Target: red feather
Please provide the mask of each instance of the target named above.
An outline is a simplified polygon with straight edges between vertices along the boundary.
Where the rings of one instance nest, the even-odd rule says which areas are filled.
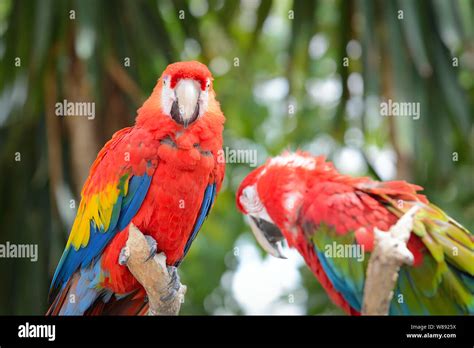
[[[176,122],[168,115],[163,112],[161,104],[163,83],[163,77],[170,77],[172,88],[181,78],[191,78],[200,82],[202,89],[206,88],[207,81],[212,78],[206,66],[197,62],[183,62],[169,65],[155,87],[151,95],[139,110],[134,126],[118,131],[99,153],[92,167],[82,193],[83,199],[87,199],[95,194],[91,207],[92,214],[99,215],[94,209],[103,201],[112,206],[116,203],[110,196],[109,192],[114,192],[118,178],[147,175],[152,177],[146,195],[131,222],[135,224],[143,234],[152,236],[156,240],[159,251],[165,253],[168,265],[172,265],[183,258],[185,247],[193,231],[208,184],[216,185],[216,193],[220,190],[224,175],[225,163],[218,160],[223,141],[222,135],[225,119],[216,100],[212,86],[208,86],[208,100],[206,112],[186,128]],[[100,260],[100,284],[93,287],[100,291],[107,290],[115,294],[126,295],[119,298],[113,296],[106,302],[99,296],[84,314],[138,314],[147,312],[143,300],[145,293],[126,266],[119,265],[118,261],[119,255],[128,238],[128,227],[115,234],[95,260]],[[59,314],[66,304],[69,292],[74,291],[80,277],[79,268],[62,285],[54,299],[48,314]],[[89,233],[86,238],[76,241],[75,249],[88,247]],[[90,221],[86,221],[85,226],[89,226]],[[85,244],[79,245],[83,240]]]
[[[255,170],[245,178],[238,191],[237,200],[239,209],[247,214],[239,199],[244,188],[256,184],[259,198],[273,221],[281,230],[289,245],[296,248],[304,258],[309,267],[325,289],[332,300],[349,314],[358,314],[336,290],[325,273],[316,254],[308,233],[323,224],[334,228],[337,234],[343,235],[350,232],[355,232],[355,237],[358,243],[364,245],[366,251],[372,251],[374,243],[373,228],[387,231],[399,218],[385,207],[382,196],[386,195],[395,200],[414,201],[428,203],[426,197],[416,192],[423,188],[401,181],[377,182],[365,177],[356,178],[340,174],[331,163],[325,161],[324,157],[314,157],[305,153],[299,152],[295,154],[284,153],[276,161],[270,160],[263,166]],[[414,267],[422,264],[425,247],[417,235],[412,234],[407,245],[415,258]],[[285,203],[290,196],[291,206]]]

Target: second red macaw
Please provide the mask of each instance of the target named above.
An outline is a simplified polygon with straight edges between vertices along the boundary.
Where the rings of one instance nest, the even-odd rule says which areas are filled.
[[[222,149],[222,135],[225,119],[215,98],[211,74],[206,66],[198,62],[180,62],[168,66],[158,81],[151,95],[138,111],[135,125],[118,131],[99,153],[90,170],[90,174],[83,188],[79,208],[64,252],[55,273],[51,286],[51,306],[48,313],[53,315],[122,314],[134,315],[146,313],[145,292],[129,271],[127,266],[119,264],[119,257],[128,237],[128,227],[132,222],[143,233],[156,242],[159,253],[164,251],[169,267],[177,267],[185,256],[210,210],[224,177],[225,165],[219,158],[218,152]]]
[[[285,240],[301,254],[309,267],[333,301],[349,314],[358,315],[361,311],[366,272],[370,254],[374,247],[374,227],[385,232],[414,205],[420,206],[407,246],[413,257],[413,264],[401,267],[389,314],[416,315],[474,315],[474,237],[470,232],[417,192],[422,188],[403,181],[378,182],[366,177],[351,177],[340,173],[322,157],[315,157],[303,152],[296,152],[274,157],[252,172],[243,180],[237,193],[237,206],[248,217],[253,231],[263,248],[276,257],[282,257],[280,241]]]

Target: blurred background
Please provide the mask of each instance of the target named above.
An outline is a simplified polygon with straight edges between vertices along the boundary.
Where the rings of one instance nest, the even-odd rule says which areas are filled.
[[[433,1],[322,0],[318,1],[264,0],[117,1],[71,0],[16,1],[0,0],[0,243],[35,243],[40,249],[37,263],[26,259],[0,259],[0,314],[43,314],[47,308],[47,295],[50,281],[65,244],[76,210],[80,191],[97,152],[116,130],[133,124],[136,111],[152,89],[167,63],[182,60],[198,60],[208,65],[215,78],[214,87],[226,117],[225,146],[234,149],[256,149],[259,163],[285,149],[302,149],[329,157],[341,172],[383,179],[405,179],[423,186],[428,197],[472,231],[474,226],[474,4],[473,0]],[[296,253],[286,249],[289,260],[273,259],[262,252],[235,206],[235,191],[242,178],[252,169],[248,163],[228,163],[224,186],[211,213],[180,270],[182,282],[189,287],[181,314],[340,314]],[[95,102],[96,117],[56,117],[54,105],[62,100]],[[420,118],[380,116],[380,103],[386,100],[421,103]]]

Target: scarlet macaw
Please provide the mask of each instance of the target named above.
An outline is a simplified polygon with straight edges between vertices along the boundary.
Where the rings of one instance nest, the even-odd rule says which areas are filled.
[[[83,187],[81,202],[66,247],[55,272],[50,291],[51,306],[48,313],[53,315],[122,314],[132,315],[146,313],[145,291],[134,278],[125,265],[119,264],[119,257],[128,237],[128,227],[131,222],[146,236],[148,241],[166,255],[168,265],[174,270],[184,258],[210,210],[224,177],[225,163],[218,161],[218,153],[222,148],[222,133],[225,120],[213,90],[211,73],[204,64],[192,61],[172,64],[167,67],[158,81],[151,95],[138,111],[135,125],[118,131],[99,153],[90,170],[89,176]]]
[[[354,250],[358,245],[362,251],[370,253],[374,246],[374,226],[385,232],[416,203],[422,206],[414,219],[414,226],[407,245],[414,258],[414,265],[402,265],[390,309],[390,314],[416,315],[437,314],[474,314],[474,238],[472,234],[417,192],[423,188],[401,181],[379,182],[365,177],[357,178],[340,174],[333,166],[322,157],[315,157],[302,152],[284,154],[269,160],[263,165],[252,172],[243,180],[237,193],[237,204],[240,210],[249,217],[249,222],[257,239],[265,250],[276,257],[282,257],[281,242],[285,239],[290,247],[296,248],[334,303],[349,314],[358,315],[361,310],[366,270],[370,255],[359,259],[338,251],[343,250]],[[338,246],[345,246],[335,252]]]

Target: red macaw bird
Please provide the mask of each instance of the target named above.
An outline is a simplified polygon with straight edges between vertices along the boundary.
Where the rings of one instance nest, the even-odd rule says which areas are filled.
[[[389,311],[391,315],[474,314],[474,239],[472,234],[417,192],[423,188],[403,181],[377,182],[366,177],[356,178],[341,174],[322,157],[315,157],[303,152],[283,154],[270,160],[252,172],[243,180],[237,193],[237,207],[248,217],[252,229],[262,247],[273,256],[282,257],[281,242],[285,239],[290,247],[296,248],[334,303],[350,315],[358,315],[361,311],[366,270],[370,255],[360,258],[335,252],[338,246],[351,247],[359,247],[363,251],[370,253],[374,246],[374,227],[386,231],[415,204],[421,206],[414,219],[414,226],[407,245],[414,258],[413,265],[402,265]]]
[[[128,237],[128,227],[132,222],[145,235],[150,245],[166,255],[167,264],[173,272],[184,258],[210,210],[224,177],[225,163],[218,160],[218,153],[222,148],[222,135],[225,118],[216,99],[212,84],[212,75],[206,66],[198,62],[178,62],[168,66],[159,79],[151,95],[138,110],[135,125],[118,131],[99,153],[90,170],[89,176],[83,187],[79,208],[64,252],[55,272],[50,291],[51,306],[48,315],[87,315],[116,314],[136,315],[146,313],[145,291],[119,259]]]

